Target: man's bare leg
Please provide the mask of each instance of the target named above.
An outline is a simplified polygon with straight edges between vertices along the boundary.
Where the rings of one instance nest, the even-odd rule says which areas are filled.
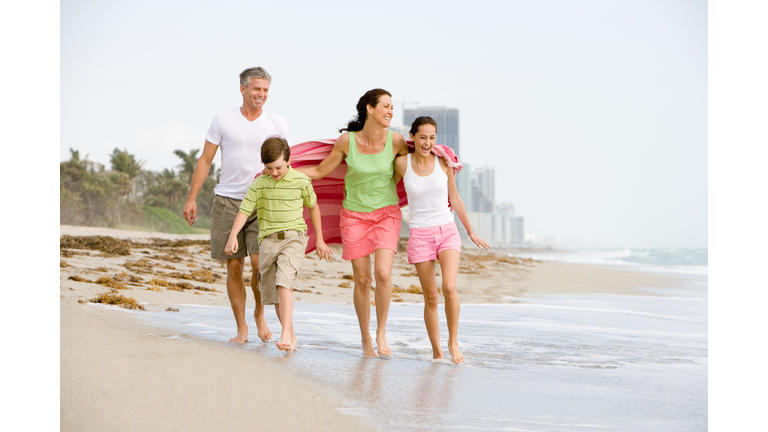
[[[395,255],[395,251],[388,249],[379,249],[375,251],[374,268],[374,275],[376,283],[375,302],[377,321],[376,339],[378,354],[386,356],[390,356],[391,352],[386,340],[386,325],[391,299],[392,290],[391,273]]]
[[[258,336],[264,343],[271,339],[272,335],[264,316],[264,308],[261,302],[260,292],[258,288],[259,258],[259,254],[251,254],[250,257],[251,263],[251,267],[253,271],[251,282],[252,291],[253,291],[255,299],[254,318],[256,323]]]
[[[439,295],[435,275],[435,262],[433,260],[415,264],[415,265],[420,282],[425,303],[424,308],[424,319],[426,328],[433,352],[433,359],[444,359],[440,344],[438,308],[439,302]]]
[[[363,352],[363,356],[376,357],[369,329],[370,325],[370,311],[371,307],[370,300],[370,291],[372,279],[371,270],[370,255],[352,260],[354,284],[353,298],[355,309],[358,319],[361,332]]]
[[[244,343],[248,341],[248,328],[245,319],[245,313],[246,293],[243,278],[244,257],[243,258],[230,259],[226,261],[227,269],[227,292],[235,318],[237,326],[237,336],[228,340],[231,342]]]
[[[458,295],[456,289],[456,282],[460,255],[459,251],[449,249],[441,251],[438,255],[442,271],[442,283],[443,293],[445,300],[445,310],[449,335],[448,342],[449,353],[454,363],[459,364],[466,361],[458,346],[457,335],[460,310],[460,304]]]
[[[282,327],[281,338],[276,344],[279,349],[285,351],[292,351],[296,349],[297,343],[293,327],[292,319],[293,305],[293,295],[291,290],[282,286],[277,286],[278,292],[279,305],[275,305],[275,309]]]

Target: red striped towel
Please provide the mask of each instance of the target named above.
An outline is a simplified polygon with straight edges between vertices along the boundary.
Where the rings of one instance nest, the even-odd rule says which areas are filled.
[[[341,244],[340,223],[340,213],[344,196],[344,180],[347,170],[347,164],[343,161],[332,173],[320,180],[312,181],[313,188],[317,196],[317,202],[320,207],[322,218],[323,236],[326,244]],[[331,152],[336,141],[335,139],[324,139],[326,140],[311,141],[291,146],[291,166],[295,168],[319,165]],[[452,149],[446,146],[435,144],[431,150],[434,154],[445,159],[448,166],[454,169],[454,174],[458,174],[463,167]],[[308,210],[305,206],[303,216],[308,228],[309,241],[307,245],[306,254],[314,251],[316,247],[316,238]],[[402,180],[397,186],[400,208],[407,205],[407,198]],[[414,144],[408,140],[409,150],[412,154],[414,150]]]

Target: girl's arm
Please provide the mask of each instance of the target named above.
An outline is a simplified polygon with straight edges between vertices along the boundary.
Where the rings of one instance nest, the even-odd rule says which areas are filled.
[[[318,180],[323,178],[333,172],[343,161],[349,150],[349,134],[345,133],[338,138],[330,154],[317,166],[293,168],[297,171],[304,173],[312,180]]]
[[[473,230],[466,211],[462,200],[455,184],[454,170],[447,166],[443,158],[438,158],[439,161],[444,172],[447,168],[448,182],[449,202],[464,226],[471,240],[479,247],[487,250],[491,247],[476,234]]]
[[[237,239],[237,235],[243,227],[248,219],[248,215],[239,211],[234,221],[232,229],[225,247],[225,253],[229,255],[233,254],[237,251],[239,247]]]

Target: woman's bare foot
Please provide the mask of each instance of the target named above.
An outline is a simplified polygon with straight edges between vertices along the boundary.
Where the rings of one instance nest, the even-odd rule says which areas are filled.
[[[385,335],[381,334],[376,336],[376,340],[378,352],[379,355],[386,356],[391,356],[391,351],[389,347],[388,346]]]
[[[272,338],[272,334],[266,321],[263,315],[259,317],[254,311],[254,317],[256,324],[258,332],[258,336],[263,342],[267,342]]]
[[[460,351],[457,345],[453,346],[449,345],[449,353],[454,363],[457,364],[464,363],[465,359],[463,355]]]
[[[362,344],[363,346],[363,355],[367,357],[377,357],[376,353],[374,349],[371,341],[365,342],[364,340]]]
[[[247,343],[248,341],[247,337],[248,335],[248,330],[247,328],[243,331],[238,333],[236,337],[229,339],[229,342],[243,343]]]
[[[280,350],[289,352],[292,351],[296,351],[297,347],[297,338],[293,335],[290,340],[291,341],[286,342],[281,337],[281,341],[277,342],[276,345]]]
[[[433,359],[443,359],[444,357],[443,352],[440,350],[436,350],[438,351],[433,350]]]

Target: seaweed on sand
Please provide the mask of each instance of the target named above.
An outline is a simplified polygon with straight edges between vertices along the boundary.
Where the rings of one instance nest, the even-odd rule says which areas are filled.
[[[135,299],[130,297],[125,297],[112,291],[103,293],[89,301],[93,303],[99,303],[115,305],[128,309],[134,309],[145,310],[144,306],[137,303]]]
[[[130,241],[117,239],[105,236],[92,236],[74,237],[66,235],[60,237],[60,249],[80,249],[97,250],[108,256],[115,255],[122,255],[120,256],[130,255],[130,249],[132,245]]]

